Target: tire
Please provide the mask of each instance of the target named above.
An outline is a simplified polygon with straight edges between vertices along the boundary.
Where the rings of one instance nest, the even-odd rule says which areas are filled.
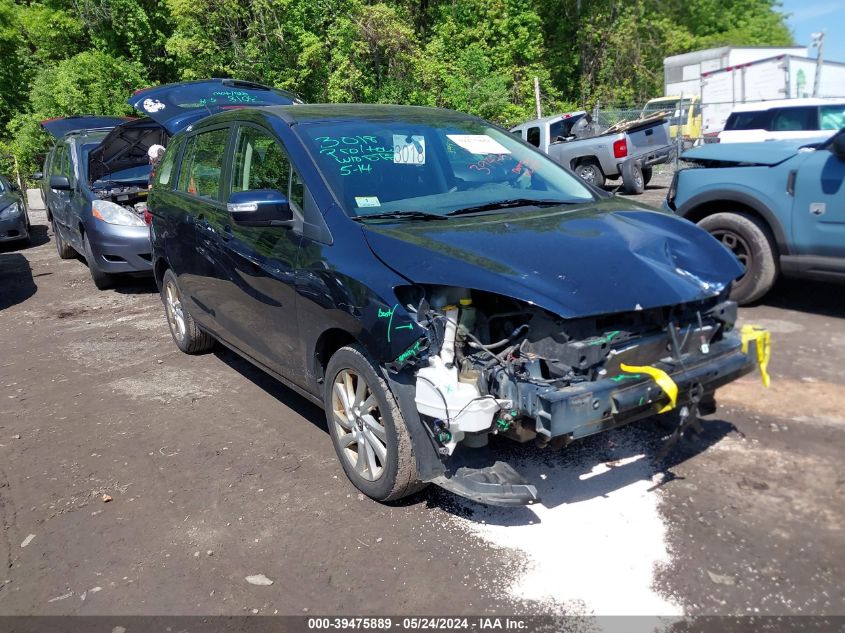
[[[653,175],[653,167],[646,167],[642,169],[642,174],[644,186],[647,186],[651,180]]]
[[[593,159],[587,159],[578,163],[575,167],[574,171],[580,178],[593,185],[600,188],[604,186],[605,182],[605,176],[598,162]]]
[[[84,255],[93,281],[95,285],[99,290],[103,290],[111,288],[114,283],[114,276],[104,272],[98,267],[95,256],[93,254],[87,234],[83,234],[83,241]]]
[[[76,251],[71,246],[67,244],[61,236],[54,218],[51,221],[51,225],[57,252],[60,259],[71,259],[76,255]]]
[[[734,253],[746,269],[742,277],[734,282],[730,297],[741,305],[749,304],[761,298],[771,289],[778,275],[777,260],[777,251],[768,229],[760,220],[748,214],[740,212],[725,212],[711,215],[702,219],[697,225],[706,230]]]
[[[331,438],[339,460],[348,478],[358,490],[375,500],[382,502],[402,498],[426,486],[418,478],[412,441],[400,409],[386,382],[373,362],[358,345],[340,348],[328,362],[324,392],[324,405]]]
[[[622,187],[624,192],[630,195],[637,195],[642,194],[645,188],[644,174],[639,164],[635,161],[629,161],[624,163],[621,170],[623,183]]]
[[[198,354],[209,350],[215,345],[215,339],[199,327],[183,305],[182,296],[178,286],[175,274],[169,268],[163,276],[160,293],[172,337],[175,343],[180,350],[188,354]]]

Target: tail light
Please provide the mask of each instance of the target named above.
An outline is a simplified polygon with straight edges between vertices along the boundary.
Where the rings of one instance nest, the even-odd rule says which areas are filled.
[[[613,153],[614,157],[618,159],[625,158],[628,154],[627,140],[624,138],[618,140],[613,143]]]
[[[148,225],[152,224],[153,217],[148,208],[146,206],[143,211],[143,218],[144,222]]]

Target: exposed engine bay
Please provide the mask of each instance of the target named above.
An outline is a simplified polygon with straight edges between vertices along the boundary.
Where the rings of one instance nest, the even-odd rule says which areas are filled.
[[[93,189],[94,195],[99,199],[114,203],[135,214],[142,218],[147,207],[147,198],[149,191],[149,187],[145,185],[131,185],[129,186],[108,186],[103,188],[97,187]]]
[[[416,383],[415,400],[418,412],[436,442],[442,459],[448,459],[460,442],[469,447],[484,447],[490,434],[500,434],[520,442],[534,441],[541,445],[564,446],[570,441],[678,407],[684,416],[715,411],[714,389],[754,369],[744,335],[735,330],[736,304],[727,300],[726,293],[695,302],[660,308],[565,320],[529,303],[494,294],[457,288],[412,286],[397,289],[397,296],[428,333],[386,367],[395,372],[414,371]]]

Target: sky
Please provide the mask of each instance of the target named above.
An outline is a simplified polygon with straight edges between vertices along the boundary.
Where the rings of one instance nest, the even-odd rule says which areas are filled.
[[[792,30],[796,42],[800,45],[809,45],[811,41],[810,34],[825,28],[827,32],[824,43],[824,60],[845,62],[845,0],[782,0],[782,6],[781,11],[790,15],[788,19],[788,24]],[[810,57],[816,57],[816,49],[810,49]]]

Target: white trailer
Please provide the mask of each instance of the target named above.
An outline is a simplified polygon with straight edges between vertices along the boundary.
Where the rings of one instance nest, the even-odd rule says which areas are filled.
[[[815,78],[816,60],[790,55],[780,55],[771,58],[743,63],[708,72],[703,72],[700,77],[700,90],[702,106],[702,132],[704,136],[713,136],[722,130],[728,117],[737,104],[772,100],[809,97],[813,95]],[[823,62],[820,81],[819,97],[845,97],[845,63],[835,62]]]

